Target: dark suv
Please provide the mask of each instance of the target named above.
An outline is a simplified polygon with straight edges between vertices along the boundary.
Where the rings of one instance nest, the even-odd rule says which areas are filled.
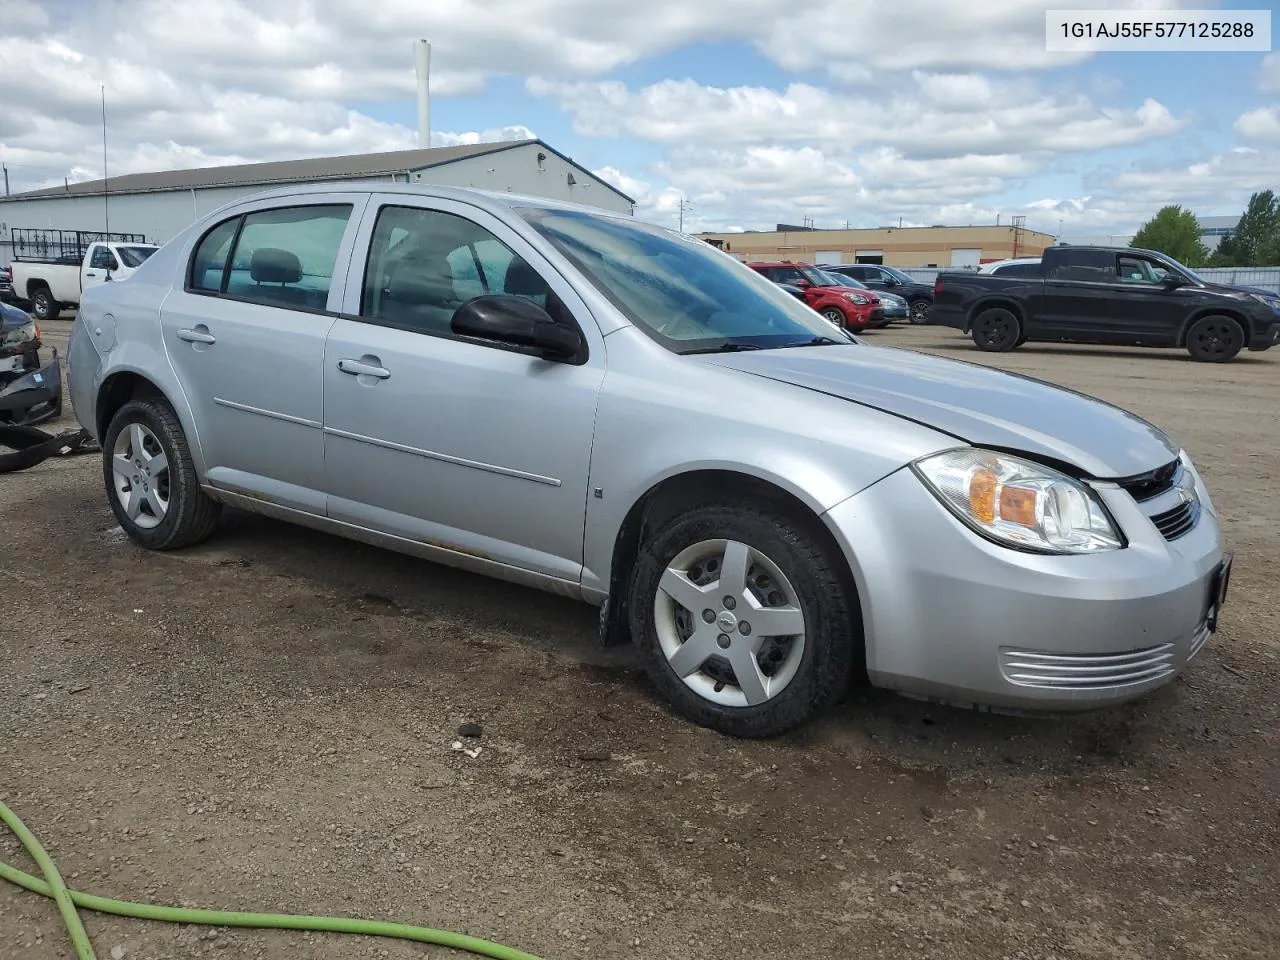
[[[933,301],[933,285],[917,281],[892,267],[868,264],[822,265],[823,271],[840,273],[858,280],[872,290],[892,293],[906,300],[909,306],[909,319],[912,324],[928,323]]]

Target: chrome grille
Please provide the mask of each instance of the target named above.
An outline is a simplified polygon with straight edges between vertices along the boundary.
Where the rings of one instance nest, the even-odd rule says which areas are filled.
[[[1160,532],[1166,539],[1171,541],[1186,534],[1194,527],[1199,515],[1198,503],[1193,502],[1184,502],[1171,509],[1155,515],[1150,518]]]
[[[1052,654],[1004,647],[999,654],[1001,670],[1007,680],[1018,685],[1056,689],[1096,690],[1137,685],[1169,676],[1175,672],[1175,647],[1172,643],[1116,654]]]
[[[1175,460],[1167,464],[1146,473],[1117,481],[1118,485],[1132,495],[1138,503],[1156,498],[1174,487],[1182,473],[1180,460]]]

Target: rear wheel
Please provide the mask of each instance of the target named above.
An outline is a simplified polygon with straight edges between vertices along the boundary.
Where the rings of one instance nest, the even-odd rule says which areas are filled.
[[[920,298],[911,302],[909,308],[909,319],[911,324],[925,324],[929,322],[929,318],[931,305],[927,299]]]
[[[629,587],[630,630],[645,666],[660,692],[688,719],[734,737],[773,737],[801,726],[831,705],[849,683],[855,650],[861,650],[854,597],[838,553],[792,519],[746,501],[703,506],[672,519],[642,546]]]
[[[38,320],[45,321],[55,319],[61,312],[59,304],[53,298],[51,292],[48,288],[42,287],[33,292],[31,298],[32,313]]]
[[[102,441],[103,473],[110,504],[124,532],[137,544],[153,550],[172,550],[204,541],[215,529],[221,507],[201,490],[186,438],[175,412],[163,399],[131,400],[114,415]]]
[[[978,349],[989,352],[1004,352],[1012,349],[1020,344],[1022,336],[1021,323],[1011,311],[1001,308],[992,308],[984,311],[975,318],[971,328],[972,338]]]
[[[1202,318],[1194,323],[1188,331],[1186,338],[1186,347],[1193,359],[1202,362],[1227,362],[1234,358],[1244,346],[1244,333],[1239,323],[1231,317],[1215,315]]]

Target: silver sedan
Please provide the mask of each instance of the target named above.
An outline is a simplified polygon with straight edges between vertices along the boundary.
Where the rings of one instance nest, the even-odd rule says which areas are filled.
[[[1059,711],[1101,707],[1167,684],[1214,632],[1230,569],[1213,504],[1189,456],[1153,425],[1108,404],[1036,380],[867,343],[838,330],[764,278],[706,243],[625,217],[547,200],[405,184],[358,184],[287,188],[234,202],[183,231],[125,280],[85,292],[69,347],[69,390],[79,421],[102,442],[106,498],[127,535],[150,550],[183,548],[211,536],[225,504],[581,599],[599,607],[602,643],[633,643],[661,693],[686,717],[736,736],[777,736],[826,710],[857,677],[908,695],[984,707]]]

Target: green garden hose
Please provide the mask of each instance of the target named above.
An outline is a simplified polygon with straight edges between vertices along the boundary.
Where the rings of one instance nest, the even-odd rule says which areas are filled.
[[[130,918],[186,924],[267,929],[286,929],[376,936],[434,944],[498,960],[539,960],[531,954],[475,937],[406,924],[349,918],[234,912],[179,908],[115,900],[67,889],[58,869],[36,838],[10,808],[0,801],[0,819],[14,833],[43,873],[43,880],[0,861],[0,878],[55,901],[76,949],[78,960],[97,960],[76,908],[80,907],[97,912]]]

